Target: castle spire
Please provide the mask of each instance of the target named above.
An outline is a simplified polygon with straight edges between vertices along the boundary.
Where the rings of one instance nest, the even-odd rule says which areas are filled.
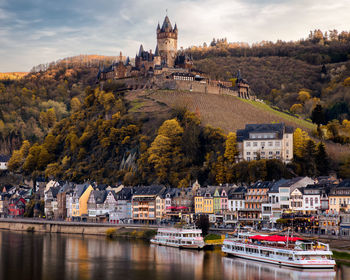
[[[159,56],[159,52],[158,43],[156,46],[154,55],[157,56]]]
[[[178,31],[176,22],[173,30],[173,32],[177,32]]]
[[[163,23],[161,30],[163,32],[168,32],[172,31],[172,26],[170,21],[167,15],[166,16]]]
[[[157,32],[160,31],[160,26],[159,21],[157,27]]]
[[[144,52],[143,46],[141,43],[139,51],[139,56],[142,56],[143,51]]]

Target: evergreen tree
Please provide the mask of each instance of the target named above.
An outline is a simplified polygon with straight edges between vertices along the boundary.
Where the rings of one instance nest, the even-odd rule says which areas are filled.
[[[317,146],[317,151],[315,157],[315,161],[319,176],[320,175],[328,175],[329,171],[329,166],[330,164],[328,156],[326,152],[325,146],[321,141]]]
[[[317,172],[316,163],[315,161],[316,157],[316,145],[314,141],[310,139],[310,140],[307,141],[305,146],[303,150],[302,158],[303,168],[304,175],[311,176],[315,176]]]

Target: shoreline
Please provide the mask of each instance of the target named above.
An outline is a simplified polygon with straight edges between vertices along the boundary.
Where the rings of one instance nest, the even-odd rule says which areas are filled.
[[[0,218],[0,229],[14,231],[38,232],[43,233],[62,233],[71,234],[88,235],[109,236],[108,231],[113,231],[113,235],[121,236],[124,235],[129,235],[133,232],[138,232],[152,230],[156,230],[161,226],[142,224],[117,224],[97,223],[77,222],[57,221],[53,221],[29,219],[20,219]],[[340,252],[350,253],[350,239],[340,239],[335,236],[325,237],[327,236],[299,236],[307,239],[318,240],[329,244],[332,250]],[[212,230],[208,230],[211,232],[220,234],[224,234],[227,232]]]

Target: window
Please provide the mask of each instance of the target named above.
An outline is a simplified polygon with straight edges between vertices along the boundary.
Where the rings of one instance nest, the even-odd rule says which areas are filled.
[[[261,152],[261,155],[265,155],[265,152]]]
[[[250,147],[251,145],[251,143],[250,142],[246,142],[246,147]]]
[[[286,146],[288,147],[289,146],[289,142],[286,142]]]
[[[278,141],[276,141],[275,144],[276,147],[279,147],[280,146],[280,142]]]
[[[305,203],[308,204],[309,200],[308,202],[308,198],[305,198]]]
[[[247,157],[247,161],[250,161],[250,157]]]
[[[288,159],[289,150],[287,148],[286,152],[287,156]]]
[[[268,146],[273,146],[273,142],[268,142]]]
[[[253,155],[257,155],[257,152],[253,152]]]
[[[314,200],[311,196],[310,201],[310,205],[313,206],[314,206]]]
[[[250,155],[250,152],[245,153],[248,155]]]
[[[280,151],[276,151],[276,155],[280,155]]]
[[[274,153],[271,151],[270,150],[269,155],[272,155]]]
[[[265,146],[265,142],[261,142],[261,146],[264,147]]]
[[[253,142],[253,146],[256,147],[258,146],[258,143],[257,142]]]
[[[318,198],[315,198],[315,204],[318,204]]]

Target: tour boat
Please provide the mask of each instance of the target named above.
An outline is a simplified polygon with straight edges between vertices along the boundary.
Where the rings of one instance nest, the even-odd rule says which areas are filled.
[[[275,235],[271,236],[244,234],[238,234],[237,238],[226,238],[223,243],[222,251],[230,255],[243,258],[280,265],[305,269],[324,269],[334,268],[336,264],[332,257],[332,253],[329,249],[329,245],[324,243],[318,242],[306,241],[300,238]]]
[[[200,229],[188,228],[159,228],[157,234],[150,242],[154,244],[162,245],[181,248],[196,249],[202,249],[205,245],[202,235],[202,231]]]

